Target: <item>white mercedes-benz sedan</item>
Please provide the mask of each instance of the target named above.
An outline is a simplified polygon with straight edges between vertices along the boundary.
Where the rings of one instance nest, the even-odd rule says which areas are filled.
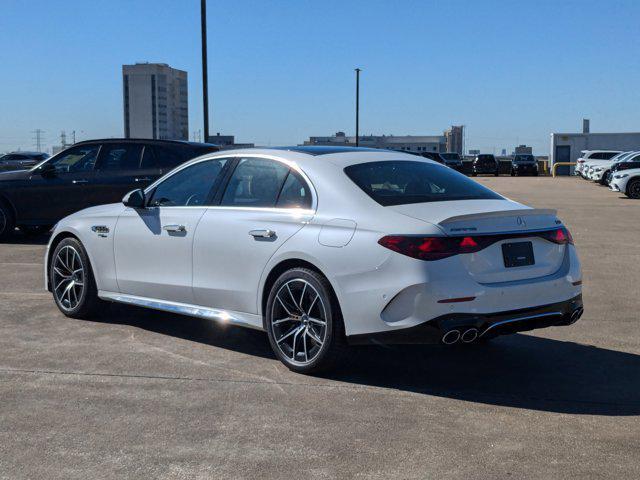
[[[533,209],[505,198],[452,169],[423,158],[393,151],[334,147],[295,147],[276,149],[249,149],[216,152],[185,163],[144,190],[133,190],[119,203],[88,208],[61,220],[55,228],[46,252],[46,284],[62,314],[83,319],[95,314],[103,301],[119,302],[264,330],[276,355],[290,369],[305,373],[327,368],[343,356],[349,344],[378,343],[420,343],[467,344],[510,333],[576,322],[583,312],[580,265],[572,237],[553,210]]]

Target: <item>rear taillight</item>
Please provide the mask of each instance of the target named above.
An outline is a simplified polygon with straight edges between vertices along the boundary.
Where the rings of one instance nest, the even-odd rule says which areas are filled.
[[[561,228],[545,232],[540,232],[540,237],[557,244],[574,244],[573,239],[570,233],[566,228],[563,227]]]
[[[519,232],[511,234],[464,236],[456,237],[431,237],[391,235],[382,238],[377,242],[384,247],[410,257],[427,261],[439,260],[461,254],[475,253],[499,241],[514,238],[539,237],[557,244],[573,244],[573,240],[569,231],[565,227],[551,230],[534,232]]]

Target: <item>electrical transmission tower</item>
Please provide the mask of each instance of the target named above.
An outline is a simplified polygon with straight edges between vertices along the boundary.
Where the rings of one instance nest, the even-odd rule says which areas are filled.
[[[44,138],[44,134],[45,132],[41,129],[37,129],[31,133],[35,135],[33,139],[35,143],[34,144],[34,145],[39,153],[40,152]]]

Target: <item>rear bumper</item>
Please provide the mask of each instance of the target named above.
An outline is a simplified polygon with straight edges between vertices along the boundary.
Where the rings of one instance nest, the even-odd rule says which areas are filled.
[[[458,313],[442,315],[429,321],[409,328],[369,334],[347,336],[348,343],[353,345],[372,344],[440,344],[444,333],[452,329],[463,327],[467,328],[474,327],[478,329],[480,337],[489,338],[497,336],[553,326],[565,326],[574,323],[578,318],[572,318],[572,314],[583,309],[582,295],[580,294],[566,301],[523,309],[481,314],[472,314]]]

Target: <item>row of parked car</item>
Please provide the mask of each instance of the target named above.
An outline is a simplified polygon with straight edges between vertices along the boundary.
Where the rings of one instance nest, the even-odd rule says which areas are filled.
[[[496,176],[500,175],[501,171],[500,163],[493,154],[479,154],[474,157],[469,166],[465,168],[463,161],[459,154],[453,153],[424,152],[416,155],[419,155],[434,160],[461,172],[476,176],[480,174],[487,174]],[[512,157],[509,169],[510,176],[517,176],[530,175],[537,176],[539,172],[537,161],[533,155],[529,154],[517,154]]]
[[[576,163],[575,174],[583,178],[609,187],[612,191],[624,193],[628,198],[640,199],[640,150],[628,151],[616,151],[590,150],[581,152],[581,156]]]

